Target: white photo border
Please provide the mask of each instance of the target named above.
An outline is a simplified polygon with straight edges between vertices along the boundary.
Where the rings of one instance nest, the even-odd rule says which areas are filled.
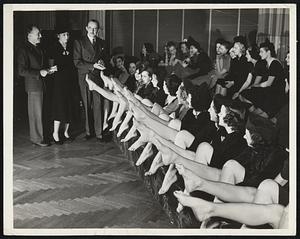
[[[296,169],[297,171],[296,163],[297,159],[296,155],[297,147],[296,143],[297,127],[297,105],[296,96],[297,92],[296,75],[296,68],[297,64],[296,59],[297,52],[296,43],[296,4],[202,4],[197,4],[4,4],[3,7],[3,95],[3,138],[3,154],[3,186],[4,192],[3,209],[4,235],[110,235],[212,235],[296,235]],[[289,229],[269,229],[265,230],[259,229],[180,229],[123,229],[125,228],[114,229],[105,228],[93,229],[17,229],[13,227],[13,49],[13,15],[14,11],[45,11],[68,10],[126,10],[157,9],[256,9],[260,8],[289,8],[290,32],[290,63],[290,107],[289,111],[290,119],[290,128],[289,132],[290,146],[290,190]]]

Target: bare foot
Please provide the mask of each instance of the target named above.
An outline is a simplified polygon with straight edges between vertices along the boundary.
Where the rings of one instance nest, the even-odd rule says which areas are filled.
[[[153,152],[152,147],[152,143],[148,143],[145,147],[142,153],[136,163],[136,166],[139,166],[140,165],[147,159],[151,156],[152,156]]]
[[[108,121],[113,118],[117,115],[118,104],[119,103],[115,102],[113,104],[111,113],[107,120]]]
[[[125,138],[120,141],[122,142],[126,142],[130,140],[132,138],[136,136],[137,136],[136,127],[135,125],[132,125],[131,129],[129,131],[125,137]]]
[[[144,124],[140,122],[139,122],[135,119],[133,119],[133,121],[135,124],[137,129],[140,133],[144,135],[145,139],[146,141],[147,139],[147,142],[151,141],[151,140],[154,136],[155,135],[153,131]]]
[[[129,111],[127,111],[126,114],[126,116],[121,125],[117,134],[117,137],[120,137],[123,132],[129,127],[128,124],[130,120],[132,117],[132,113]]]
[[[179,201],[176,209],[176,210],[179,214],[183,209],[184,207]],[[187,195],[189,195],[189,194],[186,190],[186,188],[183,193]]]
[[[169,189],[172,184],[177,181],[177,177],[176,174],[177,170],[175,168],[173,164],[171,164],[166,174],[165,175],[162,185],[158,193],[159,195],[166,193]]]
[[[205,201],[205,200],[198,198],[192,197],[183,193],[182,191],[176,191],[175,190],[174,195],[183,206],[191,207],[196,217],[200,222],[205,220],[211,217],[212,216],[213,208],[213,203]]]
[[[163,166],[162,157],[160,152],[159,151],[153,160],[150,168],[149,171],[146,172],[145,175],[146,176],[152,175],[156,173],[157,169],[162,166]]]
[[[128,149],[130,151],[134,151],[149,141],[147,141],[147,136],[146,138],[145,134],[141,134],[141,135],[138,140],[131,145]]]
[[[191,171],[187,169],[182,165],[181,164],[177,164],[175,165],[180,175],[182,175],[184,180],[185,186],[186,191],[189,193],[196,190],[197,189],[201,190],[200,189],[203,183],[204,179],[201,178],[196,175]]]
[[[96,83],[89,79],[88,78],[87,76],[85,79],[88,84],[88,87],[90,91],[93,91],[97,85]]]
[[[168,165],[175,162],[176,156],[177,156],[176,153],[167,146],[163,144],[159,141],[158,137],[155,136],[151,138],[151,143],[152,141],[160,152],[161,152],[162,156],[162,161],[164,165]]]

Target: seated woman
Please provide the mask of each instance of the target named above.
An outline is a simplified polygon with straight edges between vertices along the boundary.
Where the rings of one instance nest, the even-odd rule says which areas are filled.
[[[289,168],[288,163],[288,153],[282,154],[284,161],[284,165],[280,172],[274,180],[271,179],[267,179],[261,182],[258,188],[249,186],[234,185],[226,183],[207,180],[197,176],[191,171],[186,169],[181,165],[176,165],[179,172],[184,178],[185,186],[185,191],[189,193],[196,190],[204,191],[213,195],[225,202],[235,203],[242,203],[246,205],[245,203],[266,204],[279,204],[286,207],[289,203],[289,193],[288,172]],[[247,221],[243,221],[240,217],[237,217],[234,207],[230,208],[232,209],[231,213],[236,216],[233,217],[227,214],[220,214],[216,215],[208,214],[209,210],[209,206],[214,204],[194,198],[193,201],[203,202],[202,206],[207,206],[201,209],[195,204],[189,204],[188,202],[190,198],[188,196],[179,201],[182,205],[189,206],[196,210],[200,210],[206,214],[204,218],[200,219],[200,221],[205,220],[212,216],[219,216],[237,221],[249,225],[253,225],[249,222],[254,219],[249,213],[248,217],[249,217]],[[235,204],[224,203],[229,206],[224,206],[225,208],[233,206]],[[203,228],[208,225],[205,223],[200,226]],[[263,223],[257,223],[256,225],[265,224]],[[245,205],[245,210],[248,208]],[[242,204],[239,206],[242,207]]]
[[[168,75],[173,74],[171,73],[176,74],[177,66],[175,65],[179,64],[182,64],[182,62],[179,58],[179,55],[177,51],[176,44],[170,40],[167,44],[168,54],[168,58],[166,58],[165,65],[166,70],[167,74]]]
[[[124,86],[126,86],[131,92],[135,92],[137,88],[138,84],[137,80],[135,76],[135,75],[137,68],[136,63],[133,59],[132,61],[129,61],[128,67],[128,71],[129,75],[127,79],[124,84]]]
[[[114,77],[118,79],[123,85],[125,84],[129,76],[127,70],[124,65],[124,57],[122,56],[117,56],[115,59],[116,71],[114,73]]]
[[[210,121],[206,124],[199,125],[199,131],[197,131],[195,136],[188,132],[189,131],[183,130],[178,132],[175,138],[172,142],[163,138],[159,132],[155,135],[159,140],[161,142],[174,151],[180,155],[189,159],[193,160],[196,156],[195,152],[198,146],[202,142],[210,142],[213,140],[221,137],[221,130],[218,125],[218,119],[217,115],[220,111],[221,105],[219,105],[218,95],[216,95],[214,99],[211,103],[210,107],[208,111],[210,116]],[[148,170],[147,175],[154,174],[159,167],[163,165],[162,158],[156,158],[153,161],[149,171]],[[176,129],[173,130],[176,132]],[[218,140],[221,141],[221,139]]]
[[[264,179],[272,178],[273,180],[283,167],[284,151],[275,145],[274,142],[275,125],[270,121],[259,116],[250,114],[246,126],[246,132],[245,137],[247,141],[248,147],[243,153],[226,163],[223,167],[222,172],[220,177],[220,181],[228,183],[257,187]]]
[[[246,147],[246,143],[243,138],[243,134],[240,129],[243,121],[238,110],[231,107],[226,106],[222,105],[221,110],[219,116],[220,117],[219,124],[225,128],[227,132],[227,134],[220,143],[216,144],[216,149],[212,148],[214,147],[208,143],[201,143],[198,147],[196,153],[196,157],[192,158],[187,158],[180,155],[179,151],[176,149],[168,147],[156,134],[152,137],[155,142],[157,148],[162,151],[164,164],[167,165],[172,163],[176,163],[184,165],[187,168],[191,170],[200,176],[203,175],[208,179],[218,181],[220,177],[221,171],[219,168],[222,168],[223,164],[227,161],[237,156],[243,152]],[[212,166],[219,167],[217,168],[211,167]],[[207,165],[212,165],[210,167],[206,166]],[[154,131],[156,129],[152,127]]]
[[[235,92],[238,92],[246,80],[248,75],[250,71],[249,65],[245,56],[247,43],[245,38],[240,36],[236,36],[234,40],[233,52],[236,57],[231,61],[229,72],[225,78],[225,79],[226,80],[217,82],[217,84],[222,85],[220,86],[226,89],[222,90],[230,97],[232,97]]]
[[[224,40],[225,39],[219,39],[216,43],[216,54],[215,71],[213,75],[212,76],[211,88],[215,85],[218,80],[223,81],[225,77],[228,73],[230,68],[230,64],[231,58],[229,54],[230,47],[230,43],[229,42]],[[221,87],[219,84],[216,87],[215,93],[218,94],[222,94]]]
[[[253,106],[249,110],[264,117],[273,118],[275,115],[285,103],[285,79],[284,70],[279,60],[275,58],[275,52],[274,45],[267,40],[260,45],[260,53],[261,59],[267,61],[267,80],[260,83],[252,87],[255,91],[258,99],[253,102]],[[244,97],[249,101],[251,100]]]
[[[140,56],[141,63],[146,65],[152,68],[153,69],[157,69],[159,61],[159,56],[154,50],[153,44],[149,43],[144,43],[142,47],[141,53]]]
[[[156,114],[157,115],[165,114],[167,116],[173,112],[178,108],[178,101],[176,93],[182,81],[174,74],[172,74],[163,81],[163,90],[162,88],[163,93],[159,93],[164,95],[164,102],[160,105],[158,101],[157,103],[159,104],[154,104],[153,107],[152,112]]]
[[[178,100],[178,108],[175,110],[174,115],[174,119],[182,120],[183,118],[186,114],[189,109],[189,104],[187,100],[188,94],[182,82],[178,88],[178,89],[176,92],[176,96]]]
[[[179,43],[178,55],[178,59],[182,61],[183,61],[188,58],[189,58],[189,49],[187,43],[187,39],[185,39]]]
[[[252,88],[264,81],[265,81],[267,77],[266,73],[267,75],[266,61],[261,60],[259,54],[259,49],[255,46],[254,46],[246,51],[246,55],[247,61],[253,64],[253,68],[252,69],[248,75],[247,79],[243,85],[238,92],[235,93],[232,98],[234,99],[238,97],[241,101],[246,102],[250,102],[245,99],[251,99],[249,100],[253,102],[257,100],[258,100],[258,96],[256,93],[256,88]]]
[[[182,65],[186,70],[183,71],[183,76],[182,78],[193,80],[194,83],[199,82],[196,84],[200,85],[203,81],[209,83],[205,76],[212,70],[212,64],[211,60],[208,56],[203,50],[200,46],[200,44],[191,37],[189,37],[187,42],[189,47],[190,53],[190,58],[187,59]]]
[[[160,139],[163,137],[158,137],[158,135],[162,135],[161,131],[156,129],[155,124],[147,123],[150,121],[143,121],[152,129],[158,132],[150,137],[155,145],[162,154],[163,164],[167,165],[175,163],[179,163],[183,164],[188,168],[194,171],[200,175],[204,175],[211,179],[219,179],[221,170],[206,166],[208,164],[219,166],[220,169],[223,163],[232,158],[240,154],[244,149],[246,145],[245,140],[244,140],[239,128],[243,121],[241,118],[241,112],[233,111],[228,107],[222,106],[221,109],[220,117],[225,118],[220,120],[227,131],[228,135],[216,149],[216,151],[209,143],[201,143],[198,147],[196,154],[197,155],[186,152],[182,153],[183,149],[178,149],[178,147],[168,148],[172,146],[166,141]],[[166,175],[161,189],[159,193],[161,194],[167,192],[172,183],[176,182],[176,171],[171,165]],[[141,120],[138,116],[137,120]],[[184,156],[180,155],[184,153]],[[224,114],[226,110],[226,115]]]

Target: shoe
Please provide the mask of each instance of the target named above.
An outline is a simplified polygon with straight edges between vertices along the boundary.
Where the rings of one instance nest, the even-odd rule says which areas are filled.
[[[64,142],[60,140],[58,141],[57,141],[53,138],[54,143],[57,145],[62,145],[63,143]]]
[[[50,143],[40,142],[33,142],[33,145],[42,147],[46,147],[52,145]]]
[[[85,140],[89,140],[95,136],[90,135],[86,135],[84,138]]]

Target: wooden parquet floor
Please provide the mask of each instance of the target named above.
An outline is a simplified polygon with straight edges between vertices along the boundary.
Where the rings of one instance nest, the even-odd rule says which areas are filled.
[[[13,168],[13,192],[14,228],[174,228],[159,204],[146,189],[134,169],[122,154],[118,147],[113,143],[99,143],[94,139],[87,141],[82,140],[83,134],[76,137],[75,141],[61,145],[54,145],[43,148],[32,146],[28,139],[28,132],[27,126],[14,126]]]

